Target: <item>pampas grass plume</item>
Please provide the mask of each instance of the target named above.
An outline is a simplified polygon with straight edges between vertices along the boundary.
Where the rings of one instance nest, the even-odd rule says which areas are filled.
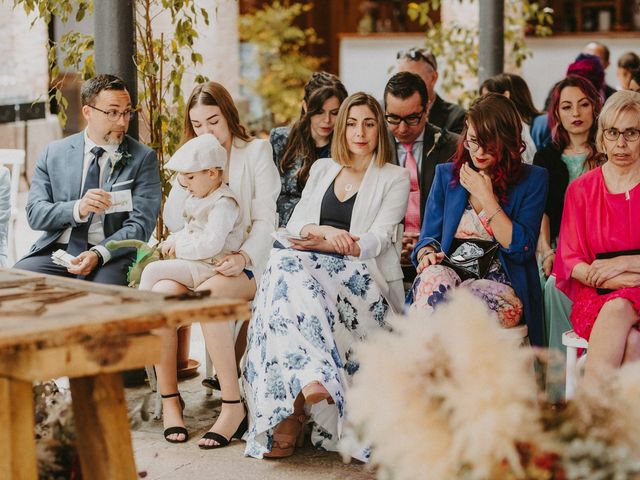
[[[356,350],[360,367],[348,396],[349,419],[361,439],[372,446],[372,462],[379,467],[379,478],[391,472],[395,480],[423,479],[450,480],[457,477],[464,467],[465,478],[489,478],[496,465],[506,462],[518,477],[522,474],[516,442],[542,442],[538,410],[536,406],[537,392],[530,350],[519,347],[513,339],[507,337],[483,302],[469,293],[459,289],[431,315],[413,311],[406,317],[397,316],[393,321],[394,333],[383,332],[372,336]]]

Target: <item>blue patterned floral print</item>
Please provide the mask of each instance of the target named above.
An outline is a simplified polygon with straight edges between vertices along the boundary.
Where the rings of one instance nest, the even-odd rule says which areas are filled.
[[[357,328],[358,324],[358,314],[356,310],[346,297],[338,296],[337,301],[337,308],[339,316],[341,321],[348,329],[353,330]]]
[[[326,349],[326,340],[323,335],[323,331],[320,319],[313,315],[309,316],[302,313],[298,316],[299,328],[300,332],[311,344],[320,349]]]
[[[276,284],[275,290],[273,296],[273,302],[283,299],[286,301],[290,300],[287,298],[288,286],[283,277],[281,276],[278,280]]]
[[[361,274],[357,270],[348,280],[345,284],[354,295],[364,298],[371,284],[372,280],[369,274]]]
[[[267,364],[266,379],[266,395],[276,400],[280,400],[286,398],[285,386],[278,367],[278,361],[275,359]]]
[[[336,451],[346,412],[345,393],[358,366],[351,353],[353,347],[365,339],[368,333],[389,327],[385,319],[388,308],[365,263],[318,253],[301,252],[285,249],[273,249],[255,297],[253,317],[250,323],[243,385],[252,427],[246,437],[247,443],[245,454],[258,458],[271,449],[273,444],[273,430],[282,419],[292,413],[294,400],[304,386],[315,381],[321,382],[330,394],[334,404],[323,403],[311,409],[312,443],[322,449]],[[350,452],[354,458],[366,460],[363,449]]]
[[[256,377],[256,371],[252,361],[248,361],[245,365],[245,368],[243,372],[243,376],[249,383],[253,382]]]
[[[321,268],[325,270],[327,274],[331,277],[338,274],[346,269],[345,261],[344,258],[339,258],[335,256],[327,255],[320,255],[317,262],[316,268],[319,269]]]
[[[325,298],[325,292],[321,285],[315,278],[311,277],[303,281],[303,286],[307,288],[311,292],[312,298],[316,298],[320,295]]]
[[[374,320],[378,323],[379,326],[386,328],[387,326],[385,319],[386,314],[389,308],[386,299],[380,297],[380,300],[371,305],[370,310]]]
[[[280,313],[280,309],[275,309],[269,320],[269,329],[275,334],[285,336],[288,334],[288,320],[283,317]]]
[[[279,269],[289,273],[293,273],[301,270],[302,266],[300,260],[294,257],[286,257],[281,260],[279,265]]]
[[[310,363],[310,357],[303,351],[298,351],[285,354],[285,361],[283,362],[283,366],[291,370],[300,370]]]

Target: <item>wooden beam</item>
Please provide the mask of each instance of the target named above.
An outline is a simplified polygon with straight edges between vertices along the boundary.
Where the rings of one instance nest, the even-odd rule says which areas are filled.
[[[32,386],[31,382],[18,381],[0,377],[0,423],[2,430],[0,437],[0,477],[15,480],[34,480],[38,479],[34,431],[35,425]]]
[[[77,445],[83,476],[93,480],[134,479],[138,478],[134,460],[122,379],[119,372],[80,378],[70,380],[74,417],[78,441]]]
[[[27,381],[33,381],[66,376],[71,378],[123,371],[159,362],[161,347],[161,338],[155,335],[148,334],[135,336],[105,338],[80,344],[49,348],[41,350],[30,350],[20,351],[12,354],[0,353],[0,376]]]

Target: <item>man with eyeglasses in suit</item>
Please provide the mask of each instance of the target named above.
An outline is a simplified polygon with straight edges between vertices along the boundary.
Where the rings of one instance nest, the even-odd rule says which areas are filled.
[[[157,157],[153,150],[126,135],[129,123],[135,115],[125,83],[116,76],[101,74],[84,82],[81,91],[82,107],[81,112],[87,123],[85,131],[48,144],[37,162],[26,206],[27,216],[30,228],[44,232],[31,249],[14,267],[25,270],[93,281],[100,283],[126,285],[127,270],[135,258],[134,249],[122,249],[112,252],[105,247],[107,241],[131,239],[147,241],[153,232],[160,207],[161,191]],[[58,250],[64,250],[74,258],[68,268],[53,262],[51,256]],[[113,193],[124,199],[117,208],[112,209]]]
[[[393,162],[408,169],[410,174],[410,195],[404,222],[404,233],[401,259],[406,281],[412,280],[415,275],[415,269],[411,263],[410,256],[419,235],[427,198],[434,178],[436,165],[450,160],[457,148],[459,135],[433,125],[427,120],[427,110],[429,102],[428,90],[423,80],[416,74],[408,72],[400,72],[391,77],[387,83],[384,90],[385,118],[394,149]]]
[[[402,50],[397,53],[397,67],[399,72],[409,72],[414,73],[420,76],[424,82],[427,88],[430,101],[427,110],[427,116],[429,124],[434,125],[442,129],[459,134],[463,130],[466,111],[458,105],[448,102],[441,98],[435,91],[435,87],[438,77],[437,61],[434,55],[426,49],[414,47],[408,50]]]

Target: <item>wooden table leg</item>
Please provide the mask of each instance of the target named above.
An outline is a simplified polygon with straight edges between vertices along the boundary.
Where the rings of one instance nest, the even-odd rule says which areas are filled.
[[[101,374],[91,377],[70,378],[73,409],[77,435],[77,443],[83,477],[94,480],[135,479],[137,475],[133,454],[131,437],[121,373]]]
[[[35,426],[32,384],[28,382],[4,378],[0,378],[0,427],[2,431],[0,435],[0,476],[6,475],[13,480],[34,480],[38,479],[34,431]]]

